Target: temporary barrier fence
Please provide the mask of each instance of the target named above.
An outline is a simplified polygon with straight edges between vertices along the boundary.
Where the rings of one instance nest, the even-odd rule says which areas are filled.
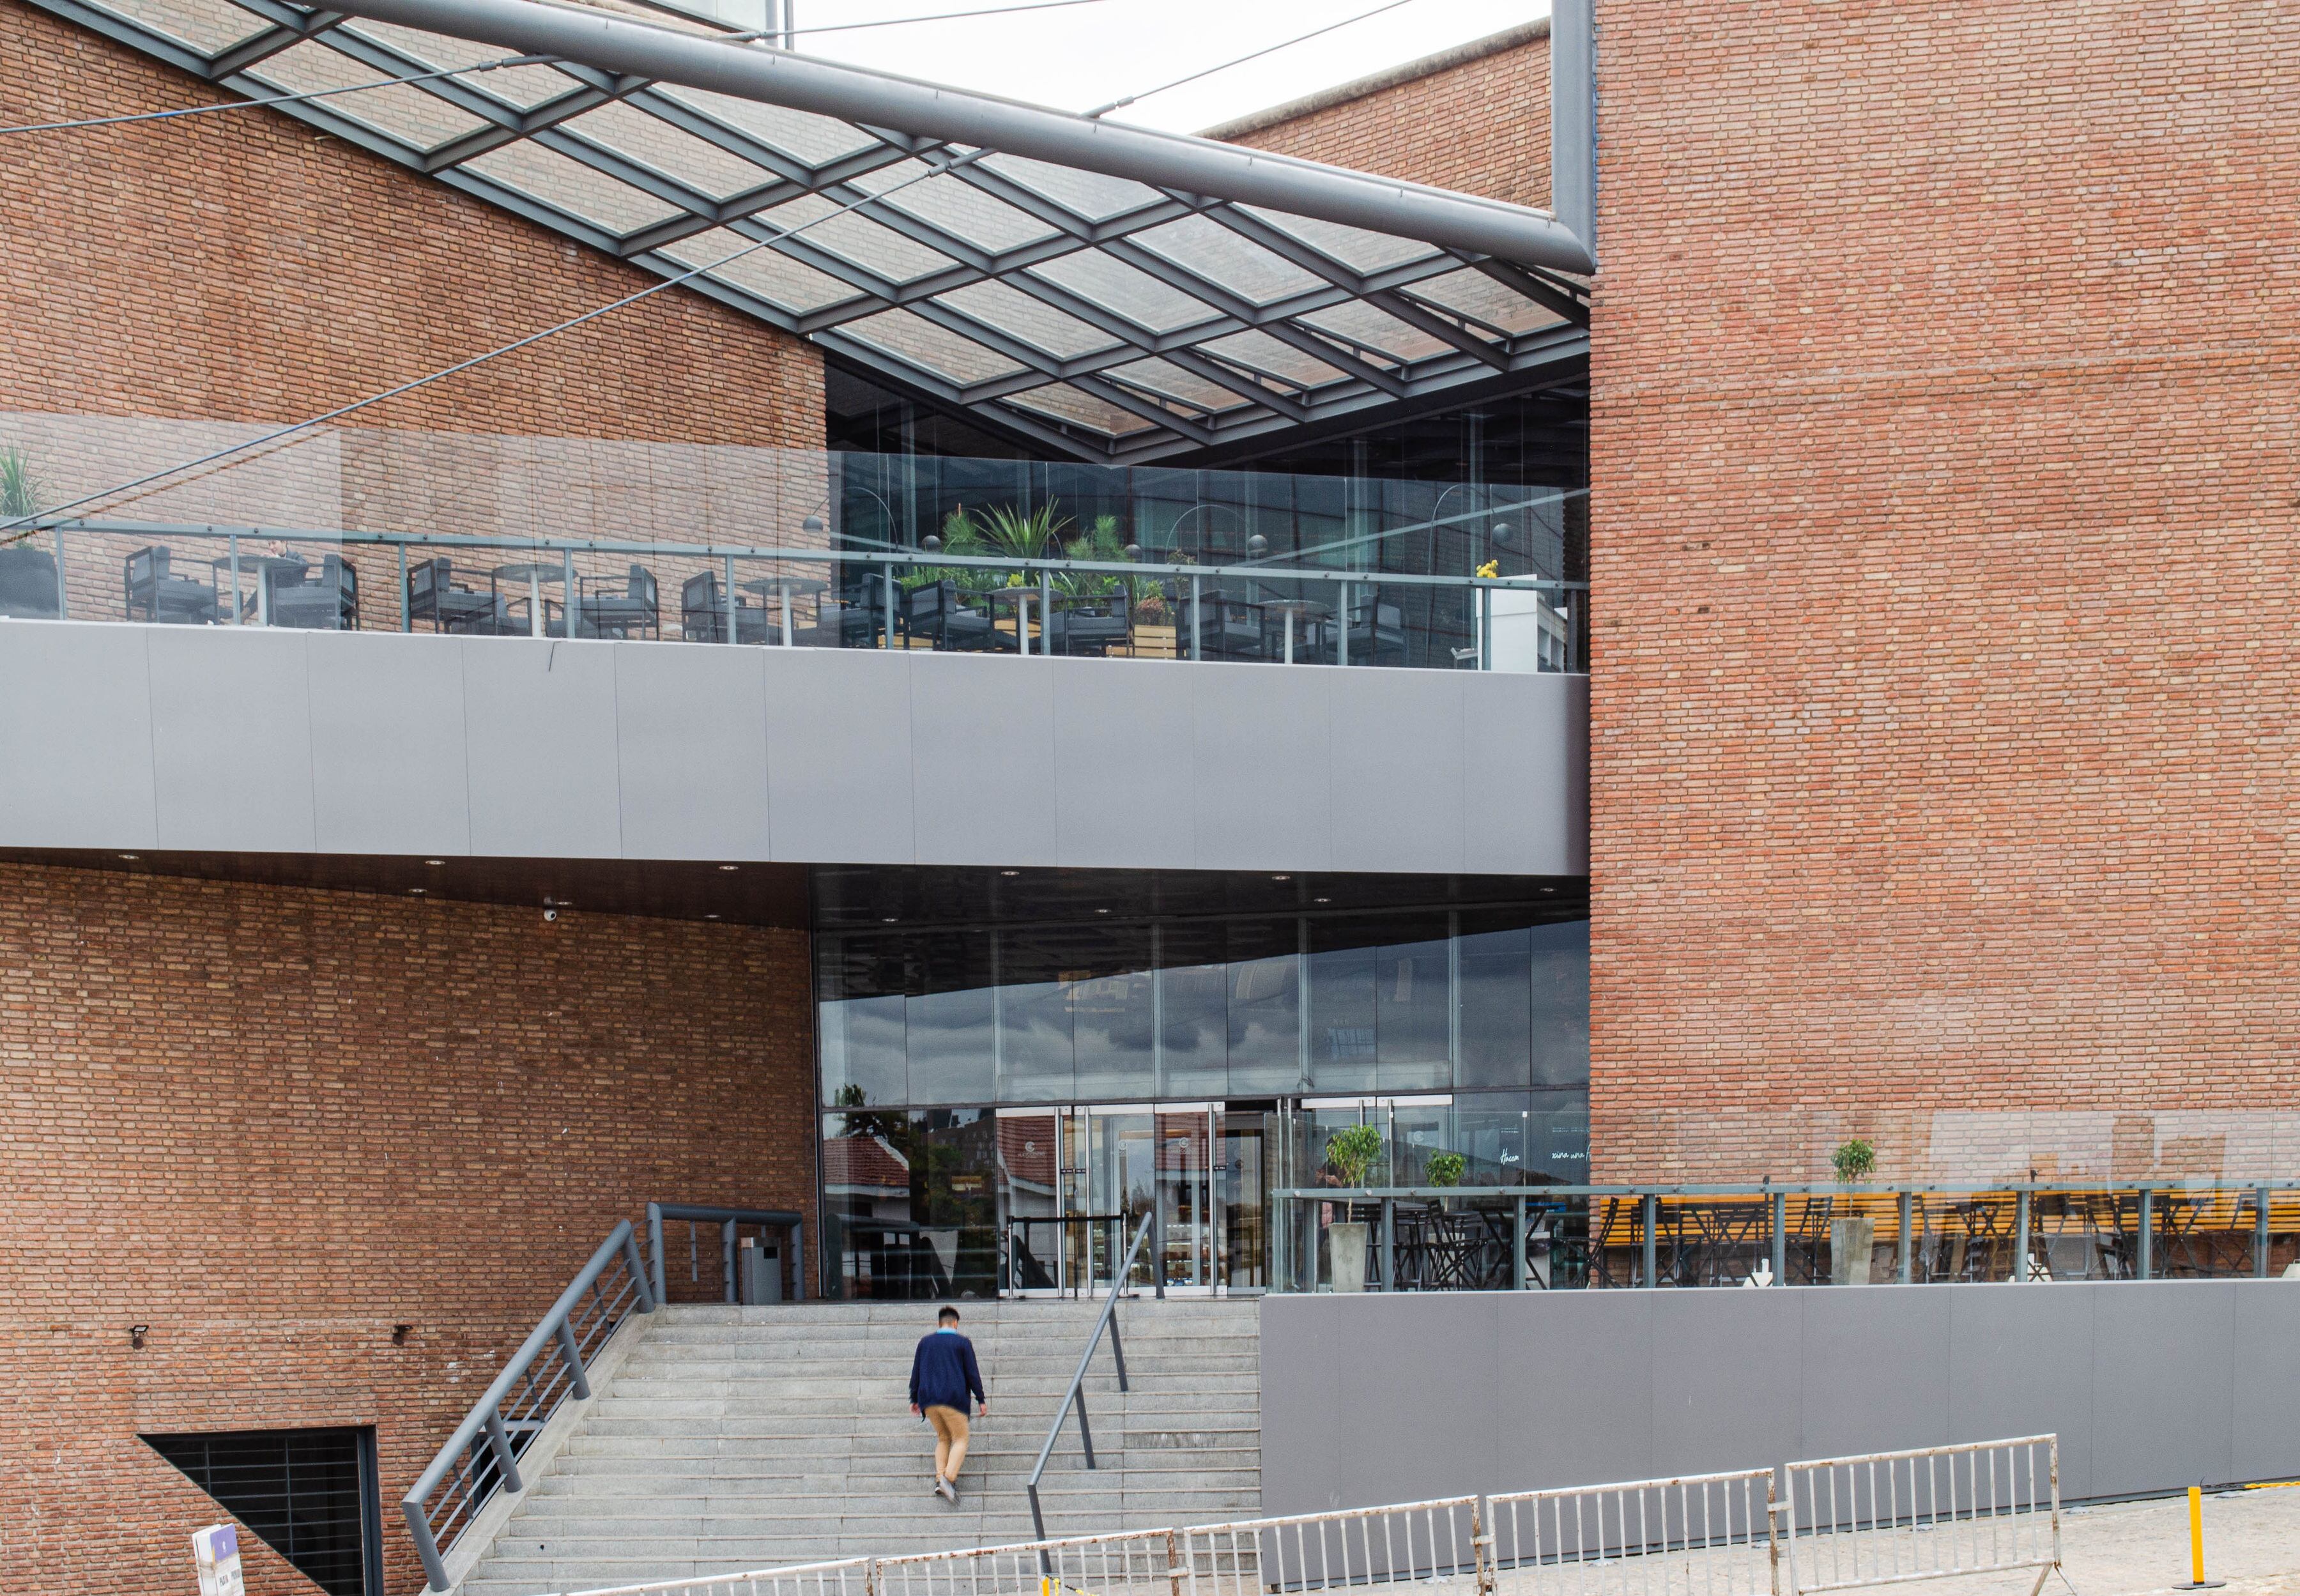
[[[1763,1596],[1777,1590],[1777,1543],[1773,1535],[1774,1475],[1769,1468],[1616,1484],[1545,1490],[1493,1496],[1488,1506],[1492,1532],[1488,1557],[1495,1588],[1504,1596]]]
[[[2036,1570],[2035,1596],[2061,1557],[2056,1437],[2048,1435],[1788,1464],[1786,1500],[1776,1500],[1774,1471],[1764,1468],[1329,1511],[1202,1525],[1035,1541],[998,1547],[806,1565],[580,1592],[582,1596],[1263,1596],[1396,1583],[1455,1583],[1475,1596],[1815,1596],[1952,1575]]]
[[[2061,1535],[2056,1436],[2039,1436],[1794,1463],[1786,1466],[1787,1497],[1780,1512],[1788,1557],[1788,1578],[1780,1596],[1805,1596],[1971,1574],[2036,1570],[2033,1596],[2061,1559]]]

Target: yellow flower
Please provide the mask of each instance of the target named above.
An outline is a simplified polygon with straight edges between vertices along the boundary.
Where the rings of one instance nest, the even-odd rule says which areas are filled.
[[[1498,559],[1491,559],[1477,569],[1476,575],[1480,578],[1499,578]]]

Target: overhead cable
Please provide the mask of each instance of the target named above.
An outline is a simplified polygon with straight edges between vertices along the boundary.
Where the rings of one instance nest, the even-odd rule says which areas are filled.
[[[1140,93],[1124,96],[1081,113],[1089,119],[1097,118],[1139,101],[1207,77],[1410,4],[1412,0],[1389,0],[1387,4],[1188,75]]]
[[[538,55],[521,55],[477,64],[303,93],[252,98],[158,112],[4,127],[0,127],[0,136],[88,129],[170,120],[219,113],[287,104],[523,65],[547,64],[553,58]]]

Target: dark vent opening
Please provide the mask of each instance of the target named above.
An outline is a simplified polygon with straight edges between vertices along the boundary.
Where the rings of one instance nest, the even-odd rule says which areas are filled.
[[[379,1500],[377,1485],[374,1431],[371,1428],[309,1428],[146,1435],[141,1438],[224,1508],[242,1526],[265,1542],[330,1596],[382,1596]]]

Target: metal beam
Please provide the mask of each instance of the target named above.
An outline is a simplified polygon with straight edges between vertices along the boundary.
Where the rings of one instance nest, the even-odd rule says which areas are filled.
[[[1231,146],[1092,119],[772,50],[754,48],[599,13],[545,5],[535,0],[358,0],[331,10],[588,64],[603,71],[670,82],[1171,188],[1579,273],[1595,264],[1579,238],[1553,216],[1517,205]]]

